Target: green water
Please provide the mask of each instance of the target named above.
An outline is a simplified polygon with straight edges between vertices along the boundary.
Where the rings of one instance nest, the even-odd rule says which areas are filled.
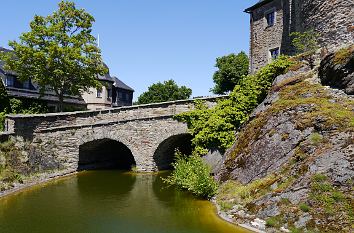
[[[24,232],[43,233],[55,232],[62,233],[68,232],[101,233],[109,232],[122,233],[239,233],[245,231],[223,221],[216,216],[213,206],[207,201],[197,199],[187,193],[165,186],[161,180],[161,176],[166,176],[166,173],[156,175],[123,173],[118,171],[88,171],[32,188],[22,192],[0,199],[0,233],[20,233]]]

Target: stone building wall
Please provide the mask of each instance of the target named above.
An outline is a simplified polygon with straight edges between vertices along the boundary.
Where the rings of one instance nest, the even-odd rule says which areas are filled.
[[[281,48],[282,41],[282,37],[284,25],[283,17],[285,16],[283,10],[283,5],[282,0],[275,0],[258,8],[254,10],[251,14],[251,44],[250,48],[251,68],[252,71],[257,70],[267,64],[271,59],[269,51],[270,49]],[[269,28],[267,25],[265,14],[269,9],[275,9],[276,15],[275,20],[275,24]]]
[[[322,47],[327,47],[330,51],[340,46],[346,45],[354,42],[354,0],[296,0],[296,10],[301,13],[297,15],[297,22],[298,24],[297,29],[300,31],[307,31],[305,30],[313,29],[320,34],[319,42]]]
[[[255,72],[260,68],[266,65],[270,60],[270,55],[269,50],[278,46],[282,54],[293,55],[294,49],[291,44],[290,33],[296,31],[302,32],[313,29],[320,34],[319,43],[321,47],[325,47],[330,51],[337,48],[343,46],[354,43],[354,0],[277,0],[269,1],[265,0],[265,4],[251,11],[250,63],[251,67],[251,72]],[[276,22],[274,26],[267,28],[266,26],[265,12],[276,8]]]

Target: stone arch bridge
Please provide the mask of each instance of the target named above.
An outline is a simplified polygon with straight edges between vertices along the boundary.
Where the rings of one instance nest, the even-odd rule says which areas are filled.
[[[194,109],[194,100],[182,100],[176,101],[92,111],[64,113],[29,115],[8,115],[5,121],[6,132],[19,140],[27,141],[31,159],[42,170],[56,169],[71,172],[86,169],[115,167],[125,169],[135,165],[137,171],[151,171],[162,170],[170,167],[175,148],[179,148],[183,152],[188,153],[191,149],[191,137],[188,133],[186,124],[173,119],[173,115]],[[217,100],[226,96],[202,98],[211,108]]]

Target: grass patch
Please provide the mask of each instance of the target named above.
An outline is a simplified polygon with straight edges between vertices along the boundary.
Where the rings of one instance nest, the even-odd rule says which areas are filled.
[[[336,52],[334,58],[334,64],[345,64],[348,60],[348,59],[354,52],[354,45],[351,46],[346,48],[343,48]]]
[[[332,185],[328,177],[322,174],[317,174],[312,177],[311,184],[311,190],[309,194],[309,197],[313,204],[316,211],[311,211],[313,215],[320,219],[326,219],[330,216],[333,218],[340,220],[342,224],[351,225],[354,221],[354,207],[353,205],[354,201],[353,196],[349,193],[347,194]],[[338,224],[331,222],[327,222],[324,227],[327,229],[331,229],[333,230],[338,228]]]
[[[305,232],[301,229],[295,228],[296,227],[292,227],[289,229],[291,233],[302,233]]]
[[[234,205],[234,204],[233,202],[225,201],[221,201],[218,203],[222,211],[226,211],[231,210]]]
[[[282,216],[280,215],[272,217],[271,217],[267,219],[266,220],[266,226],[269,227],[277,227],[277,228],[281,227],[282,223]]]
[[[248,204],[257,198],[271,191],[270,186],[279,180],[279,177],[275,175],[270,175],[262,179],[256,180],[248,184],[244,185],[238,182],[230,180],[221,185],[218,192],[217,197],[217,201],[219,204],[227,202],[234,204],[241,204],[245,205]]]
[[[302,107],[309,110],[297,114],[297,118],[296,118],[299,129],[306,128],[316,125],[322,130],[338,129],[339,130],[354,130],[354,113],[351,108],[354,104],[354,100],[340,99],[333,100],[328,91],[324,89],[324,87],[319,84],[310,84],[307,80],[294,85],[285,87],[280,93],[280,100],[275,103],[269,110],[272,114],[289,109],[294,109],[298,107]]]
[[[311,208],[305,203],[300,203],[299,208],[304,212],[309,212]]]
[[[323,136],[321,134],[317,133],[312,133],[309,138],[310,138],[310,141],[315,145],[317,145],[321,143],[323,139]]]

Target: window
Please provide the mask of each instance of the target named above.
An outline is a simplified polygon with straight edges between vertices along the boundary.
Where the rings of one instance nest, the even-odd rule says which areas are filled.
[[[96,97],[98,98],[102,98],[102,89],[97,89],[97,93]]]
[[[14,86],[14,77],[12,76],[6,76],[5,82],[5,86],[12,87]]]
[[[110,99],[112,96],[112,90],[111,89],[107,89],[107,99]]]
[[[274,49],[270,50],[270,55],[272,59],[277,59],[279,56],[279,48]]]
[[[267,26],[270,27],[274,25],[275,21],[275,11],[271,11],[273,12],[270,12],[266,14]]]

